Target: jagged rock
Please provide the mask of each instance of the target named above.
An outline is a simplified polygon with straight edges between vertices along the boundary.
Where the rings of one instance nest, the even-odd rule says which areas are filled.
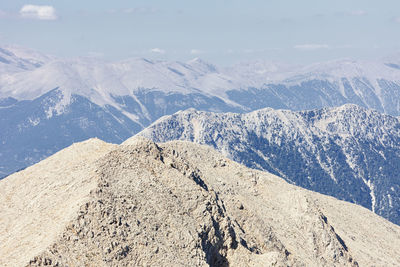
[[[39,163],[0,182],[0,265],[5,266],[247,266],[360,266],[370,265],[391,266],[400,264],[400,257],[397,252],[400,242],[400,228],[364,208],[296,187],[269,173],[249,169],[225,158],[210,148],[186,142],[172,142],[158,145],[144,138],[132,138],[120,146],[110,145],[94,140],[74,145]]]

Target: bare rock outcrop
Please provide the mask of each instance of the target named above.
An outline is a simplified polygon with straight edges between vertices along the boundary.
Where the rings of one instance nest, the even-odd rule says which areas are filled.
[[[78,144],[74,144],[43,161],[22,171],[12,175],[0,181],[0,266],[20,266],[44,250],[54,242],[60,233],[64,230],[67,223],[75,218],[79,207],[89,200],[90,191],[95,189],[98,183],[93,175],[96,169],[96,161],[103,155],[117,147],[97,139],[91,139]]]
[[[26,170],[15,174],[0,182],[1,198],[0,223],[8,226],[1,228],[0,265],[9,266],[345,266],[394,266],[400,264],[400,256],[395,252],[400,245],[400,228],[361,207],[341,201],[296,187],[271,174],[250,169],[229,160],[209,148],[186,142],[175,142],[156,144],[146,139],[136,137],[119,146],[109,145],[93,140],[75,145]],[[72,151],[78,151],[87,156],[76,162],[65,165],[54,159],[67,157]],[[11,217],[7,216],[17,204],[14,196],[18,196],[24,204],[43,196],[43,202],[29,207],[21,206]],[[46,235],[46,230],[37,226],[29,226],[34,220],[38,222],[59,225],[52,235]],[[69,211],[62,216],[50,220],[49,214],[56,208]],[[64,184],[57,194],[51,193],[56,189],[47,185],[63,180]],[[29,227],[36,231],[16,234],[19,238],[13,239],[13,234]],[[37,242],[36,250],[24,256],[26,249]],[[91,186],[76,188],[80,181],[89,181]],[[29,182],[43,187],[26,188],[23,184]],[[63,203],[64,207],[45,204],[51,203]],[[12,233],[4,237],[6,230]],[[57,162],[60,169],[54,169]],[[46,176],[48,180],[39,182]]]

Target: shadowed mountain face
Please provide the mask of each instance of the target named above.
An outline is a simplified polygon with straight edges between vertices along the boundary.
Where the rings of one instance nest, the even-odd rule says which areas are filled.
[[[0,178],[31,165],[76,142],[82,141],[92,137],[97,137],[108,142],[120,143],[138,132],[155,120],[163,115],[172,114],[182,109],[194,107],[201,109],[219,111],[239,111],[240,109],[230,106],[217,97],[209,97],[198,93],[188,94],[181,94],[177,93],[169,94],[159,91],[140,91],[134,96],[113,96],[118,106],[106,105],[102,106],[92,102],[88,98],[74,94],[68,97],[67,103],[61,90],[57,88],[33,100],[18,101],[12,98],[3,99],[0,103],[0,128],[4,129],[0,133]]]
[[[94,139],[73,145],[38,163],[0,182],[0,266],[7,266],[133,266],[155,265],[160,266],[342,266],[397,266],[400,262],[397,249],[400,245],[400,228],[366,209],[359,206],[296,187],[269,173],[247,168],[222,156],[211,148],[188,142],[175,142],[157,144],[139,137],[134,137],[120,145],[113,145]]]
[[[299,112],[265,109],[245,114],[226,113],[222,114],[189,110],[160,119],[139,134],[158,142],[174,140],[186,140],[214,147],[232,159],[249,167],[268,171],[280,176],[290,183],[344,200],[362,205],[396,224],[400,224],[400,122],[397,118],[353,105],[346,105],[341,107]]]
[[[5,175],[33,164],[62,149],[77,141],[82,141],[93,136],[99,136],[110,142],[121,142],[142,128],[141,126],[134,122],[112,107],[105,106],[101,107],[78,95],[73,95],[68,106],[64,107],[63,111],[57,114],[56,105],[62,98],[62,94],[56,89],[32,101],[18,101],[0,109],[0,140],[3,140],[0,144],[0,174]]]

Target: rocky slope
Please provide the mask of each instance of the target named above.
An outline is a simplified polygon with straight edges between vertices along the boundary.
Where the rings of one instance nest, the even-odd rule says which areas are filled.
[[[186,140],[209,145],[219,150],[232,159],[249,167],[268,171],[280,176],[290,183],[344,200],[359,204],[371,210],[395,223],[400,225],[400,122],[398,118],[349,104],[341,107],[297,112],[282,110],[264,109],[246,114],[224,113],[214,113],[189,110],[161,118],[139,134],[158,142],[174,140]]]
[[[0,182],[0,266],[130,266],[134,265],[175,266],[350,266],[395,266],[400,264],[400,258],[397,249],[400,245],[400,228],[362,207],[296,187],[269,173],[249,169],[224,157],[210,148],[186,142],[173,142],[159,145],[136,136],[118,147],[94,139],[74,145],[23,171],[14,174]]]

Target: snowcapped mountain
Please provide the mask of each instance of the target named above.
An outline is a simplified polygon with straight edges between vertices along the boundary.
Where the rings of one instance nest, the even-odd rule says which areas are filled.
[[[61,89],[65,95],[80,94],[101,105],[108,104],[115,104],[115,100],[111,100],[110,96],[126,96],[143,89],[153,89],[171,93],[169,92],[189,93],[198,92],[201,84],[205,83],[200,77],[210,75],[216,71],[214,67],[198,59],[186,63],[174,62],[152,61],[140,58],[111,63],[91,58],[76,58],[78,59],[58,60],[52,61],[38,68],[26,72],[1,75],[0,80],[1,96],[6,97],[14,97],[21,100],[31,100],[44,94],[57,87]],[[94,96],[94,94],[100,95],[102,97]],[[213,81],[217,84],[222,82]]]
[[[400,112],[400,66],[394,63],[384,61],[380,62],[368,62],[349,60],[338,60],[292,69],[282,72],[268,74],[263,74],[264,77],[270,77],[268,81],[258,75],[253,77],[254,86],[245,88],[229,90],[226,93],[230,99],[244,106],[251,106],[252,110],[267,107],[297,110],[339,106],[348,103],[356,104],[364,107],[376,109],[381,112],[398,116]]]
[[[208,110],[221,111],[240,110],[240,109],[215,96],[200,91],[190,84],[189,80],[195,81],[198,77],[215,71],[214,67],[198,59],[185,63],[154,62],[144,59],[127,60],[116,63],[109,63],[89,58],[81,59],[55,60],[28,71],[8,72],[0,74],[0,159],[0,177],[30,165],[75,142],[84,140],[91,137],[98,137],[109,142],[119,143],[130,137],[161,116],[192,107]]]
[[[119,143],[130,136],[138,132],[162,116],[190,108],[207,111],[220,112],[246,112],[267,107],[299,110],[341,105],[347,103],[353,103],[397,116],[400,116],[400,66],[391,61],[371,62],[362,62],[346,60],[323,63],[310,66],[296,66],[260,61],[240,64],[226,68],[220,68],[197,58],[187,62],[171,62],[138,58],[109,62],[92,58],[79,58],[61,59],[18,47],[5,47],[0,50],[0,140],[0,177],[32,164],[71,144],[92,137],[98,137],[106,141]]]
[[[15,47],[11,50],[1,49],[0,52],[4,62],[20,71],[12,71],[2,70],[0,74],[0,98],[12,97],[21,100],[32,100],[56,88],[60,89],[66,99],[75,94],[83,96],[98,105],[103,106],[107,104],[121,110],[120,104],[114,97],[134,97],[138,92],[149,91],[165,94],[177,93],[186,95],[196,93],[218,98],[227,104],[238,109],[248,111],[266,107],[281,108],[297,110],[341,105],[347,103],[353,103],[394,115],[400,115],[400,65],[386,61],[368,62],[349,60],[341,60],[321,63],[308,66],[295,66],[260,61],[244,63],[225,68],[219,68],[198,58],[185,63],[160,61],[137,58],[113,62],[108,62],[92,58],[59,59]]]
[[[12,73],[27,70],[31,70],[36,68],[42,65],[42,62],[29,58],[20,57],[15,54],[13,50],[0,47],[0,68],[1,74],[8,73]]]
[[[285,110],[264,109],[245,114],[204,112],[191,109],[161,118],[139,134],[158,142],[164,142],[172,140],[186,140],[212,146],[231,158],[250,167],[268,171],[284,178],[290,183],[344,200],[359,204],[369,209],[395,223],[400,224],[400,122],[398,118],[354,105],[348,104],[340,107],[296,112]]]
[[[118,109],[120,105],[113,97],[133,96],[140,91],[159,91],[166,94],[177,93],[186,95],[196,93],[219,98],[231,106],[248,111],[266,107],[285,108],[296,110],[342,105],[348,102],[371,108],[394,115],[400,115],[400,65],[389,61],[375,62],[368,62],[349,60],[341,60],[321,63],[308,66],[295,66],[260,61],[244,63],[225,68],[219,68],[198,58],[185,63],[160,61],[137,58],[113,62],[108,62],[92,58],[60,59],[31,53],[35,56],[29,57],[29,52],[14,48],[13,52],[4,49],[4,61],[25,71],[12,72],[3,70],[0,74],[0,98],[12,97],[21,100],[32,100],[58,87],[68,99],[73,94],[82,95],[94,103],[103,106],[108,103]],[[16,56],[17,52],[25,57],[21,58]]]
[[[49,62],[58,59],[55,56],[43,53],[36,50],[16,45],[5,45],[7,46],[2,46],[3,49],[7,50],[12,53],[17,57],[26,61],[28,61],[32,63],[35,67],[41,66]]]

